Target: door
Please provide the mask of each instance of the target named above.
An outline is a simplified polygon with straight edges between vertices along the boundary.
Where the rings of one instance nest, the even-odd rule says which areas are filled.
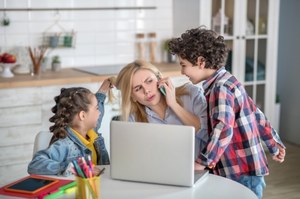
[[[273,58],[277,53],[278,18],[279,8],[279,0],[210,0],[212,1],[202,0],[200,6],[200,23],[223,35],[226,42],[229,48],[228,58],[225,66],[227,70],[237,77],[244,86],[248,93],[260,109],[265,112],[267,116],[272,117],[275,106],[276,80],[276,76],[277,60]],[[208,6],[212,9],[205,13]],[[210,18],[205,14],[210,12]]]

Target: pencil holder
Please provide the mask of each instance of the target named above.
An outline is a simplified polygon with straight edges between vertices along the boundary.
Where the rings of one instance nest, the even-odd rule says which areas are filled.
[[[76,177],[77,185],[76,195],[76,199],[100,199],[100,176],[95,176],[97,177],[87,178]]]

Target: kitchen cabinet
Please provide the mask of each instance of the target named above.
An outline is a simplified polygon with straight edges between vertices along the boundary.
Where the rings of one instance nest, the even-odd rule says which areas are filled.
[[[230,49],[226,65],[227,70],[231,71],[245,87],[247,91],[259,108],[263,110],[273,124],[275,120],[276,78],[277,74],[278,24],[280,0],[190,0],[188,1],[174,0],[174,20],[174,31],[175,35],[179,35],[179,30],[182,33],[187,29],[204,25],[208,28],[214,30],[224,36],[225,41]],[[194,17],[194,21],[189,21],[185,27],[184,23],[179,17],[187,14],[184,18]],[[191,9],[198,12],[190,12]],[[180,9],[181,4],[183,7]]]

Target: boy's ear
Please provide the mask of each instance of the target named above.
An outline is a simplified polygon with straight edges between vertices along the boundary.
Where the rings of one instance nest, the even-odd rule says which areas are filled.
[[[204,69],[205,67],[205,61],[204,57],[200,56],[197,58],[197,63],[196,64],[200,69]]]

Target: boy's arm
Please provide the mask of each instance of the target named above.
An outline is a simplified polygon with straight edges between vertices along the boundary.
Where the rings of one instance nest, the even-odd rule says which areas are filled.
[[[260,137],[266,145],[269,151],[272,155],[278,155],[279,151],[278,145],[285,149],[285,147],[279,136],[275,130],[271,125],[262,111],[258,108],[256,108],[255,114],[258,125]]]
[[[234,103],[234,95],[230,92],[229,92],[227,88],[223,86],[219,86],[212,90],[210,95],[209,104],[209,116],[211,120],[212,130],[210,138],[208,142],[206,152],[204,153],[200,153],[198,157],[197,162],[210,168],[214,167],[220,159],[227,147],[231,141],[233,134],[233,129],[235,118],[234,109],[233,111]]]

